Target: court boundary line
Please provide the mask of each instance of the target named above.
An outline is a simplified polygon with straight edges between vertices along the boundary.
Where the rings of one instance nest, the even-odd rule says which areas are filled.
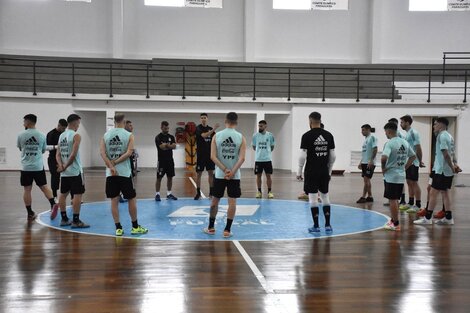
[[[190,180],[194,187],[195,188],[197,189],[197,186],[193,178],[192,177],[188,177],[189,181]],[[203,199],[207,199],[207,198],[201,190],[200,194],[201,192],[201,196]]]

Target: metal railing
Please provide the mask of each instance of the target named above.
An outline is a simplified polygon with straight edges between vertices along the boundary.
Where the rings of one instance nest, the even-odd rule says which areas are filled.
[[[443,52],[442,74],[442,79],[441,83],[444,84],[445,82],[446,75],[446,70],[447,60],[469,60],[470,62],[470,52]]]
[[[470,65],[463,65],[458,68],[447,69],[436,66],[361,66],[331,66],[309,65],[287,66],[256,64],[195,64],[138,62],[131,62],[84,60],[42,59],[38,58],[0,57],[0,91],[28,91],[35,95],[41,92],[70,92],[73,97],[80,93],[107,94],[112,97],[116,94],[144,95],[148,98],[157,95],[165,95],[180,96],[183,100],[188,96],[213,96],[220,100],[225,97],[251,97],[254,102],[259,97],[285,98],[288,102],[295,98],[319,98],[323,101],[332,98],[340,98],[355,99],[358,103],[362,99],[387,99],[393,102],[405,95],[424,95],[429,103],[434,95],[463,96],[463,103],[467,101],[467,83],[470,70]],[[462,88],[431,84],[440,81],[441,76],[448,81],[464,83]],[[411,86],[402,86],[398,94],[396,82],[416,82]]]

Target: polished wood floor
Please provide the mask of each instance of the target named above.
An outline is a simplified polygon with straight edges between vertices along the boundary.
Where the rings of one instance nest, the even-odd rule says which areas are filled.
[[[240,242],[260,271],[257,278],[233,242],[189,242],[147,241],[76,234],[51,229],[27,221],[17,172],[0,172],[0,312],[206,312],[339,312],[343,313],[364,312],[470,312],[470,221],[468,207],[470,193],[467,187],[454,188],[455,207],[454,212],[456,223],[453,227],[425,227],[412,225],[410,218],[402,214],[402,231],[398,233],[379,231],[327,239],[291,241]],[[356,206],[362,183],[359,174],[332,177],[330,197],[334,203]],[[278,198],[295,199],[302,188],[292,173],[278,171],[274,176],[274,192]],[[84,201],[104,201],[104,174],[100,171],[88,171],[86,177],[87,190]],[[137,178],[138,197],[143,198],[154,197],[154,171],[142,171]],[[195,190],[183,172],[178,172],[173,190],[177,196],[192,196]],[[373,179],[376,202],[366,208],[388,214],[388,207],[383,206],[381,176],[377,175]],[[250,171],[243,174],[242,188],[244,197],[254,197],[254,179]],[[33,205],[37,212],[47,209],[48,203],[35,187]],[[470,176],[459,175],[455,183],[470,186]],[[423,189],[428,181],[423,174],[421,184]]]

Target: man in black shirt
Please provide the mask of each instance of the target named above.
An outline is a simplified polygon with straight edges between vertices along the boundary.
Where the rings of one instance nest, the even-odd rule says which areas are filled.
[[[52,129],[47,135],[46,139],[46,143],[49,147],[48,148],[49,152],[48,161],[48,165],[51,177],[51,187],[54,199],[57,197],[57,190],[59,189],[60,177],[60,173],[57,172],[57,164],[56,157],[57,147],[60,135],[64,132],[68,125],[67,121],[64,119],[60,119],[56,128]]]
[[[135,177],[136,173],[135,165],[136,157],[136,153],[134,148],[133,152],[129,158],[131,169],[132,176]],[[132,121],[128,120],[126,120],[125,128],[128,132],[132,133],[133,131],[133,126]]]
[[[210,158],[211,148],[211,141],[214,134],[216,130],[219,126],[219,124],[215,124],[213,128],[207,125],[208,119],[208,115],[205,113],[201,113],[200,118],[201,124],[197,126],[196,130],[197,156],[197,163],[196,167],[197,179],[196,177],[197,193],[193,200],[200,200],[201,195],[200,187],[202,174],[205,168],[208,173],[208,179],[210,187],[209,197],[212,197],[213,191],[213,185],[215,164],[213,162]]]
[[[162,121],[161,126],[162,132],[155,137],[155,143],[157,148],[158,154],[157,177],[156,184],[155,186],[156,190],[155,201],[161,201],[160,192],[161,181],[163,176],[167,175],[167,200],[178,200],[171,192],[172,186],[172,179],[175,175],[175,170],[173,156],[173,150],[176,149],[176,142],[175,137],[169,134],[169,123],[166,121]]]
[[[312,233],[320,233],[319,220],[319,207],[317,195],[319,190],[325,218],[325,231],[331,233],[333,230],[330,223],[330,202],[328,194],[330,177],[332,172],[332,167],[335,160],[335,148],[334,139],[331,133],[321,128],[321,114],[317,112],[312,112],[309,116],[309,120],[311,130],[307,132],[302,136],[301,145],[301,152],[299,160],[299,167],[297,177],[300,181],[302,178],[302,170],[306,159],[306,164],[304,174],[305,179],[304,184],[304,192],[308,194],[311,207],[311,211],[314,223],[313,227],[307,230]]]

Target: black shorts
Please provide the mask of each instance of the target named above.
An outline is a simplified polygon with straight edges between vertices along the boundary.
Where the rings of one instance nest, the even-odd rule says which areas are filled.
[[[272,162],[270,161],[266,161],[264,162],[255,162],[254,174],[262,174],[263,172],[263,171],[267,174],[272,174],[273,172]]]
[[[431,187],[437,190],[445,191],[449,189],[451,189],[452,186],[453,176],[445,176],[442,174],[434,174],[432,178],[432,182]]]
[[[374,165],[371,170],[367,168],[368,164],[361,164],[362,174],[361,176],[364,177],[372,178],[376,166]]]
[[[65,194],[69,192],[73,195],[75,195],[84,194],[85,190],[85,188],[83,179],[83,175],[82,173],[76,176],[65,177],[61,177],[60,188],[60,193]]]
[[[411,165],[406,171],[406,179],[409,180],[414,181],[418,181],[419,175],[419,167],[414,165]]]
[[[174,177],[175,175],[175,167],[173,162],[169,163],[163,163],[159,162],[157,166],[157,178],[161,178],[166,175],[168,176],[166,177]]]
[[[33,180],[35,182],[37,186],[41,187],[45,185],[47,185],[47,181],[45,172],[46,171],[43,170],[39,171],[21,171],[20,182],[21,186],[30,186],[33,184]]]
[[[201,172],[205,170],[210,171],[216,170],[215,169],[215,165],[213,161],[211,159],[203,158],[198,157],[197,160],[196,168],[196,172]]]
[[[403,190],[404,184],[389,183],[385,181],[384,180],[385,185],[384,192],[384,197],[390,200],[399,200],[401,197]]]
[[[330,177],[328,173],[309,173],[305,172],[304,177],[305,175],[304,184],[304,192],[307,194],[312,193],[316,194],[319,190],[322,193],[328,193],[329,189],[329,185]]]
[[[113,176],[108,176],[106,179],[106,185],[105,190],[107,198],[113,198],[118,197],[122,192],[124,199],[132,199],[136,197],[136,192],[133,184],[133,180],[131,177]]]
[[[217,179],[217,177],[214,181],[214,185],[212,195],[217,198],[221,198],[224,196],[225,190],[227,187],[227,191],[228,197],[233,198],[239,198],[241,195],[240,180],[236,180],[232,179],[231,180],[221,179]]]

